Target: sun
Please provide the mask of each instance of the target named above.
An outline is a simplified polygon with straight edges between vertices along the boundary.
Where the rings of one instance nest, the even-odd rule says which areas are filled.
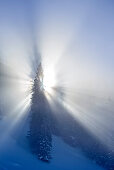
[[[51,93],[52,89],[56,84],[55,73],[53,68],[51,67],[44,70],[44,77],[43,82],[44,90],[49,93]]]

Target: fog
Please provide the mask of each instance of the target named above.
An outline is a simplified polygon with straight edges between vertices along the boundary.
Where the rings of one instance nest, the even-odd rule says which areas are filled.
[[[0,96],[1,108],[4,107],[3,113],[9,114],[14,112],[18,114],[23,111],[24,104],[30,105],[30,99],[32,82],[34,78],[38,63],[42,62],[44,73],[45,85],[47,81],[50,86],[62,88],[64,93],[64,100],[62,103],[74,117],[77,120],[82,124],[92,133],[109,147],[112,147],[113,143],[113,138],[112,134],[114,129],[113,122],[114,118],[113,116],[114,108],[113,104],[114,98],[114,86],[113,88],[114,80],[114,56],[113,58],[114,50],[114,5],[113,1],[108,1],[100,0],[93,1],[87,0],[88,1],[68,0],[59,0],[51,1],[53,0],[34,1],[21,1],[8,0],[6,1],[0,1]],[[18,111],[18,107],[22,109]],[[109,139],[109,142],[104,142]]]

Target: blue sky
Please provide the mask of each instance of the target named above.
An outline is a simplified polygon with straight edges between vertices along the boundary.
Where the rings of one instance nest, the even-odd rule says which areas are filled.
[[[114,70],[114,31],[114,2],[111,0],[95,0],[97,1],[90,0],[82,1],[76,0],[45,0],[41,1],[37,0],[29,1],[25,0],[15,1],[13,0],[7,1],[0,0],[0,44],[1,60],[10,65],[17,68],[21,65],[22,69],[25,74],[31,70],[29,61],[27,56],[32,57],[33,45],[34,38],[37,43],[37,47],[38,51],[43,59],[44,65],[52,65],[55,69],[56,75],[61,79],[63,84],[67,85],[73,88],[89,89],[97,93],[101,92],[103,94],[108,93],[109,96],[113,96],[113,88],[114,80],[113,76]],[[57,81],[59,82],[59,78]]]

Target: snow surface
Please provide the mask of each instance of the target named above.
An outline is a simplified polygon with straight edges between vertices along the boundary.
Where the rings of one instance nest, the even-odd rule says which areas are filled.
[[[19,132],[19,126],[12,129],[15,129],[15,132],[18,131],[17,133],[19,134],[18,137],[14,135],[14,131],[12,134],[12,130],[9,130],[10,123],[9,123],[7,119],[5,120],[0,121],[0,137],[1,135],[0,144],[0,170],[26,170],[24,169],[31,170],[101,170],[103,169],[94,162],[85,157],[82,152],[78,149],[75,149],[71,147],[66,144],[59,138],[54,136],[53,139],[53,144],[52,157],[53,157],[50,163],[44,163],[38,160],[35,156],[30,153],[26,137],[23,136],[25,136],[26,126],[24,126],[20,131],[20,135]],[[22,126],[22,121],[21,124]]]

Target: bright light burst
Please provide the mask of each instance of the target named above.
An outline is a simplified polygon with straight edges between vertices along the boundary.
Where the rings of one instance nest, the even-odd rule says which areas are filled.
[[[56,81],[54,69],[53,67],[49,67],[49,68],[44,69],[44,78],[43,83],[45,91],[49,93],[52,93],[52,88],[56,85]]]

